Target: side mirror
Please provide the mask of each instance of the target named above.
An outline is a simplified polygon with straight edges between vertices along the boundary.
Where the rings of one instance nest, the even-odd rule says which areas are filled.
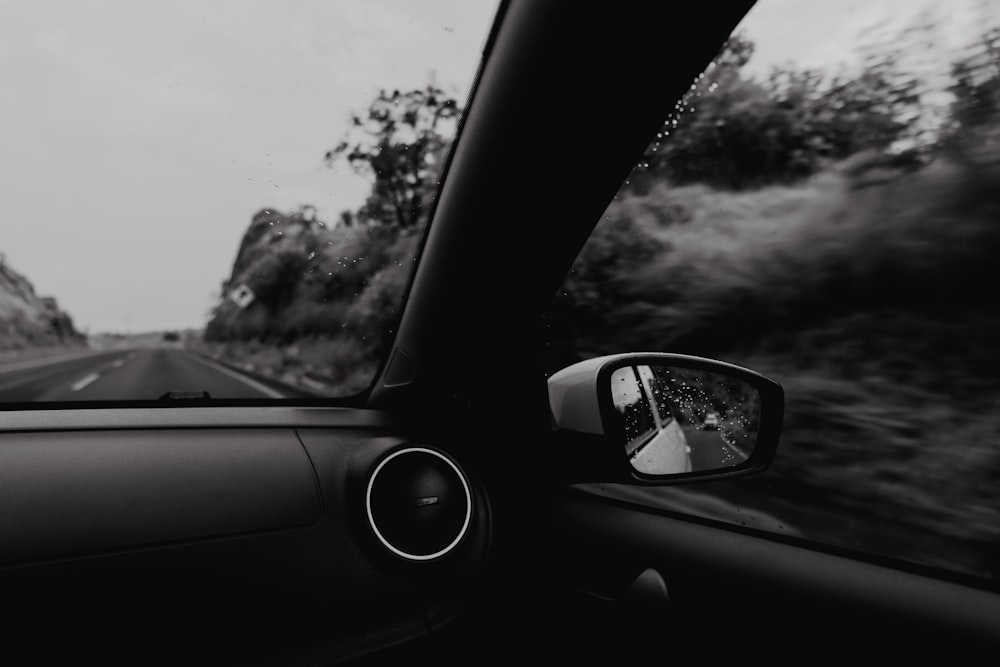
[[[784,400],[780,384],[746,368],[704,358],[676,354],[644,353],[606,356],[579,362],[556,373],[548,379],[549,398],[560,461],[572,460],[570,481],[636,482],[658,484],[744,475],[762,470],[772,461],[780,434]]]

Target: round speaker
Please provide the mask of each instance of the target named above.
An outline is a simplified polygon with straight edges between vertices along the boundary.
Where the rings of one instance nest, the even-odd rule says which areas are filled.
[[[434,450],[422,447],[409,447],[393,451],[378,463],[368,481],[365,498],[365,507],[369,524],[380,543],[397,556],[414,561],[426,561],[442,557],[456,548],[468,532],[472,515],[472,500],[469,483],[460,468],[448,457]]]

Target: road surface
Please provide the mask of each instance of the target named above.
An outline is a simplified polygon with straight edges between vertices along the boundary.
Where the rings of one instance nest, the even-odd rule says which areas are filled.
[[[732,467],[746,460],[746,457],[730,444],[725,441],[720,430],[704,429],[697,429],[690,427],[685,427],[684,432],[691,451],[692,469],[696,471]]]
[[[630,454],[631,463],[637,471],[649,474],[670,474],[691,472],[691,465],[690,450],[683,431],[676,421],[671,421],[667,426],[657,431],[653,437],[643,443]]]
[[[0,402],[110,401],[159,399],[167,391],[207,391],[212,398],[247,399],[289,398],[305,394],[274,382],[252,377],[206,358],[177,348],[151,348],[87,353],[80,355],[37,359],[0,365]]]

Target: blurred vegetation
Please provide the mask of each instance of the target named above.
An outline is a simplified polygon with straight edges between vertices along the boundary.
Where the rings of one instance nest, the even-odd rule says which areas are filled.
[[[921,115],[920,81],[899,67],[900,49],[886,49],[870,54],[861,72],[825,74],[819,70],[776,68],[761,82],[742,74],[753,53],[753,44],[739,32],[728,40],[717,57],[675,107],[640,162],[631,181],[636,189],[665,177],[675,184],[698,183],[729,189],[744,189],[775,183],[788,183],[813,175],[831,163],[866,149],[883,150],[900,141],[919,139],[918,124],[913,121]],[[915,166],[921,161],[921,151],[913,149],[894,155],[899,165]]]
[[[325,154],[328,166],[344,160],[358,173],[372,177],[374,181],[371,192],[362,208],[355,215],[341,216],[346,221],[360,220],[406,230],[421,225],[435,193],[437,174],[461,111],[456,101],[432,82],[423,88],[406,91],[380,91],[364,113],[351,115],[351,130],[338,145]]]
[[[754,47],[737,34],[672,115],[578,257],[546,320],[548,372],[583,358],[624,351],[670,351],[708,356],[749,367],[779,380],[786,390],[786,417],[778,455],[770,471],[758,477],[685,489],[640,491],[646,502],[688,507],[690,493],[706,492],[771,516],[808,538],[996,579],[1000,577],[1000,496],[994,491],[1000,470],[1000,302],[994,293],[1000,271],[1000,30],[988,29],[952,62],[945,106],[931,104],[929,81],[902,65],[907,48],[914,48],[913,28],[880,51],[874,50],[859,69],[831,75],[780,68],[762,82],[742,74]]]

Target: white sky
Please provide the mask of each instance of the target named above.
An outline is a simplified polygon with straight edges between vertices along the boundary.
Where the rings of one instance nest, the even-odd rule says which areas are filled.
[[[291,209],[312,203],[327,220],[363,201],[368,184],[345,168],[334,171],[323,166],[322,155],[342,137],[351,111],[364,109],[379,89],[422,87],[431,75],[464,103],[497,0],[213,0],[0,0],[0,175],[3,215],[0,225],[0,248],[11,266],[31,279],[40,294],[55,296],[81,329],[97,332],[201,327],[252,215],[261,208]],[[782,60],[818,66],[849,57],[852,35],[886,17],[910,16],[929,3],[918,0],[762,0],[744,24],[759,48],[750,68],[762,72]],[[954,0],[947,7],[973,7],[983,0]]]
[[[885,41],[920,19],[925,17],[936,25],[931,36],[933,41],[913,57],[924,67],[937,67],[943,70],[949,66],[948,56],[966,45],[973,34],[987,22],[994,26],[1000,11],[1000,0],[760,0],[740,25],[756,44],[755,56],[748,64],[748,71],[756,75],[765,75],[774,64],[824,68],[839,63],[856,63],[860,44],[869,44],[880,36]]]

